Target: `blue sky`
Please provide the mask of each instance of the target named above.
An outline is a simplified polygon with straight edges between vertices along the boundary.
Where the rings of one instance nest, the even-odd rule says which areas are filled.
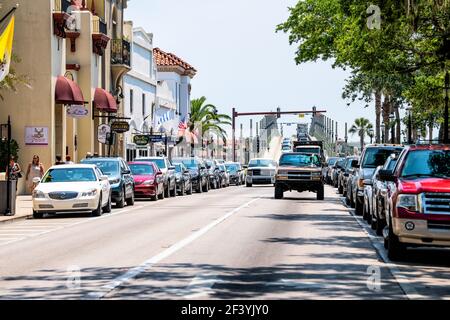
[[[130,0],[125,19],[134,21],[134,27],[142,27],[148,32],[154,33],[154,46],[177,55],[195,67],[199,72],[192,82],[193,89],[192,93],[193,97],[205,96],[223,112],[231,114],[231,109],[235,107],[240,111],[275,111],[278,106],[285,111],[311,109],[313,105],[328,110],[327,116],[340,122],[340,136],[344,136],[344,123],[348,121],[349,127],[355,118],[363,116],[374,122],[373,106],[365,110],[363,103],[348,105],[341,97],[342,91],[348,72],[341,70],[333,70],[330,63],[320,61],[297,66],[294,61],[295,47],[289,46],[287,34],[275,32],[276,25],[286,20],[289,14],[287,8],[296,4],[297,0],[190,0]],[[243,122],[245,131],[249,131],[249,118],[241,118],[238,122]],[[283,122],[298,121],[297,116],[283,117]],[[357,136],[350,139],[358,141]]]

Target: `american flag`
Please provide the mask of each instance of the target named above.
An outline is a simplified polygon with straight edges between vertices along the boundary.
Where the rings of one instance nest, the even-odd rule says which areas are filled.
[[[184,118],[183,120],[180,121],[179,126],[178,125],[179,130],[183,131],[187,129],[188,127],[186,122]]]

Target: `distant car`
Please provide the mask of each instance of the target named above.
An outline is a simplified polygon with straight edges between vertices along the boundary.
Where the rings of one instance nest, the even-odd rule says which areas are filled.
[[[156,202],[159,199],[164,199],[164,186],[163,175],[161,171],[155,163],[151,162],[129,162],[128,164],[133,175],[135,183],[135,194],[136,198],[148,198]]]
[[[276,161],[269,159],[257,158],[259,159],[253,159],[249,162],[247,171],[246,182],[246,187],[251,187],[254,185],[263,184],[261,185],[268,184],[275,184],[276,178],[275,179],[276,170],[278,165]]]
[[[171,163],[167,157],[141,157],[134,160],[141,162],[154,162],[159,168],[163,174],[164,183],[165,197],[167,198],[172,197],[176,197],[177,193],[176,188],[175,167]]]
[[[205,163],[201,159],[197,158],[177,158],[173,159],[173,163],[183,163],[187,168],[190,172],[192,184],[194,189],[197,193],[208,192],[209,190],[209,173]]]
[[[229,187],[230,185],[230,173],[228,169],[226,168],[225,164],[221,164],[218,166],[221,178],[221,180],[220,182],[222,187]]]
[[[133,177],[130,169],[125,161],[121,158],[108,158],[101,157],[97,158],[93,158],[85,159],[80,162],[83,164],[92,164],[97,166],[103,173],[109,177],[109,183],[111,184],[112,192],[112,200],[115,204],[117,208],[123,208],[126,204],[130,206],[134,205],[134,192],[135,186]]]
[[[209,172],[209,185],[210,185],[212,189],[217,189],[221,188],[221,175],[219,167],[219,165],[216,160],[210,159],[206,160],[205,159],[206,166]]]
[[[177,191],[180,196],[191,195],[193,192],[193,187],[191,178],[191,174],[187,167],[182,163],[174,163],[175,169],[176,182],[177,186]]]
[[[387,227],[383,230],[383,234],[389,259],[394,260],[401,259],[407,252],[408,247],[426,246],[430,247],[450,247],[450,145],[418,145],[416,146],[407,146],[400,156],[394,170],[379,170],[381,180],[392,182],[393,189],[389,200],[391,204],[386,217]]]
[[[240,163],[226,163],[225,165],[228,170],[230,173],[230,183],[239,186],[243,184],[244,182],[244,172],[242,167]]]
[[[322,172],[324,180],[326,183],[331,184],[331,180],[332,168],[334,165],[340,158],[336,157],[331,157],[327,159],[326,164],[323,168],[323,172]]]
[[[94,216],[100,216],[104,213],[111,213],[111,187],[108,180],[108,176],[104,175],[98,167],[94,165],[60,165],[51,167],[45,174],[42,179],[36,178],[32,181],[38,184],[32,195],[33,213],[33,218],[40,219],[46,213],[86,212],[90,212]]]
[[[345,162],[345,158],[340,158],[335,164],[332,168],[331,179],[331,184],[336,188],[340,187],[339,186],[339,176],[340,172],[343,168],[343,166]]]

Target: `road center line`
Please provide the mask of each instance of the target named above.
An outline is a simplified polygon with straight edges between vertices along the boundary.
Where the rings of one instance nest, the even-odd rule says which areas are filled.
[[[220,218],[184,239],[167,249],[146,261],[139,266],[131,269],[129,271],[113,280],[109,284],[105,285],[97,292],[92,292],[88,294],[88,299],[101,299],[109,293],[148,269],[182,249],[196,240],[241,210],[248,207],[253,203],[261,199],[260,197],[259,197],[246,203],[226,214]]]

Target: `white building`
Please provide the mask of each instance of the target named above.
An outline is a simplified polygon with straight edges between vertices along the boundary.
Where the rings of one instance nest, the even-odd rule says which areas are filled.
[[[155,109],[157,104],[157,69],[153,53],[153,34],[147,32],[142,28],[133,28],[132,53],[132,70],[124,77],[124,89],[125,101],[124,116],[130,118],[130,131],[125,135],[125,139],[126,160],[131,161],[140,156],[146,156],[150,154],[150,146],[139,147],[134,143],[133,138],[135,134],[144,133],[149,133],[154,120]]]

